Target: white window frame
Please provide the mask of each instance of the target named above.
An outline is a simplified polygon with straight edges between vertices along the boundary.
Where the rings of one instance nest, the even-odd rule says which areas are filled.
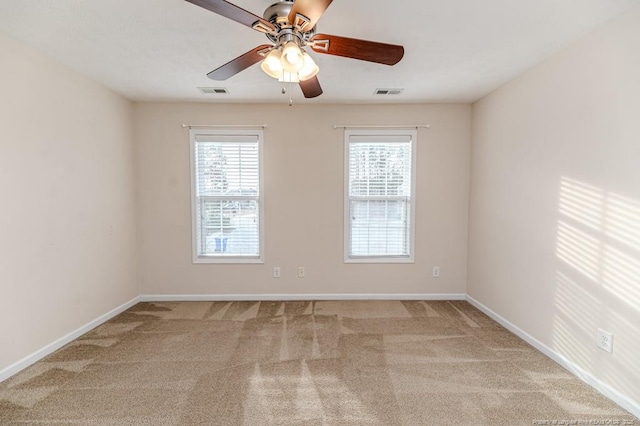
[[[197,264],[221,264],[226,263],[235,264],[241,263],[264,264],[264,230],[265,226],[264,213],[264,189],[263,166],[263,146],[264,134],[263,130],[259,129],[237,130],[236,129],[190,129],[189,133],[190,143],[191,194],[192,249],[192,263]],[[199,239],[197,225],[197,215],[199,211],[196,193],[196,167],[195,160],[196,138],[198,135],[223,136],[227,135],[238,136],[246,135],[258,138],[259,193],[257,199],[259,207],[258,233],[259,243],[259,256],[245,255],[198,255],[198,249]]]
[[[397,129],[389,130],[367,129],[345,129],[344,136],[344,263],[414,263],[415,249],[415,227],[416,217],[415,213],[416,199],[416,181],[417,169],[416,171],[417,131],[414,129]],[[405,256],[391,256],[387,255],[377,256],[350,256],[351,233],[349,180],[350,140],[351,136],[407,136],[410,138],[411,154],[411,182],[409,235],[409,255]]]

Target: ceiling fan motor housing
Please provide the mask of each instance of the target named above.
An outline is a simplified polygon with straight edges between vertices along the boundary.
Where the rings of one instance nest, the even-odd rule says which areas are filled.
[[[316,32],[315,26],[308,31],[304,31],[296,27],[289,22],[288,18],[294,3],[294,0],[283,0],[273,4],[266,9],[263,14],[263,18],[276,26],[277,33],[266,33],[267,38],[275,44],[279,45],[286,41],[290,41],[293,37],[298,39],[300,45],[306,45]],[[300,16],[304,22],[305,17]]]

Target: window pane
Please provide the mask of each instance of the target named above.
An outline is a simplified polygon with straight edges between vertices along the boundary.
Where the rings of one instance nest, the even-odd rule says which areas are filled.
[[[256,200],[234,199],[228,200],[201,200],[201,222],[200,226],[201,234],[201,255],[259,255],[259,205]]]
[[[196,151],[197,187],[197,196],[221,196],[225,195],[238,196],[258,196],[259,180],[259,155],[257,143],[226,143],[198,142]]]
[[[350,240],[351,250],[350,255],[357,256],[405,256],[409,254],[408,221],[409,203],[405,201],[389,200],[359,200],[350,202],[350,211],[351,231]]]
[[[349,160],[349,195],[354,196],[410,196],[411,190],[411,149],[409,143],[351,143],[350,147]]]

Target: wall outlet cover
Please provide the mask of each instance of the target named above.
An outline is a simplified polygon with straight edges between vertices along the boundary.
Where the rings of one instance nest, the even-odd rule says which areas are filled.
[[[597,341],[597,346],[601,349],[607,352],[612,353],[613,343],[613,334],[598,328]]]

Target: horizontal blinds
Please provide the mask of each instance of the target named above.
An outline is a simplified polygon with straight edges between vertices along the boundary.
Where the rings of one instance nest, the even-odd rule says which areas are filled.
[[[197,196],[235,196],[239,197],[258,196],[259,186],[259,148],[257,142],[250,143],[244,142],[206,142],[196,142],[196,164]]]
[[[199,255],[242,256],[259,256],[260,202],[260,160],[258,139],[256,135],[196,135],[195,140],[194,159],[195,166],[196,202],[199,210],[197,220]]]
[[[350,202],[351,218],[351,256],[407,256],[409,252],[409,203],[405,201],[358,200]]]
[[[409,142],[403,143],[350,143],[349,150],[349,196],[391,196],[410,197],[411,191],[411,147]]]
[[[410,224],[412,172],[412,161],[411,138],[407,135],[395,135],[357,136],[351,135],[349,139],[348,154],[348,183],[350,226],[350,243],[349,252],[351,256],[408,256],[410,249]]]

